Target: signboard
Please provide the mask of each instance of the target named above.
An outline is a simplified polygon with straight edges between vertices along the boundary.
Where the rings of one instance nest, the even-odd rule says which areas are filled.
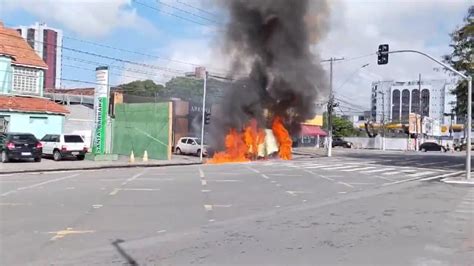
[[[95,121],[94,125],[93,147],[92,152],[95,154],[105,154],[106,133],[108,110],[108,67],[97,67],[96,70],[96,82],[97,84],[95,90],[94,103]]]

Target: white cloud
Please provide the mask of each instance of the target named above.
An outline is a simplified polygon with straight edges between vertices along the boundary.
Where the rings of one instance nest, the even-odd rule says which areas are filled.
[[[21,9],[36,16],[44,22],[51,22],[58,23],[65,28],[85,37],[101,37],[106,35],[115,29],[120,28],[129,28],[143,30],[154,30],[152,24],[137,14],[136,9],[132,8],[130,0],[109,0],[105,1],[87,0],[41,0],[39,4],[36,0],[15,0],[4,3],[6,10]]]

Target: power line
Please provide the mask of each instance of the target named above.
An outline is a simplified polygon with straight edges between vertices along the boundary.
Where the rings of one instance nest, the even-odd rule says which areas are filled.
[[[34,42],[41,43],[45,45],[52,46],[56,48],[61,48],[61,49],[77,53],[85,54],[87,55],[115,61],[125,63],[136,65],[153,69],[165,71],[174,73],[183,74],[189,71],[179,70],[170,68],[162,67],[150,64],[142,63],[135,62],[130,60],[113,57],[99,54],[93,52],[85,51],[73,48],[51,44],[46,42],[34,40]],[[15,35],[3,33],[0,32],[1,35],[11,36],[11,37],[24,39],[22,37]],[[20,49],[28,50],[31,48],[26,48],[15,46],[11,46],[9,47],[14,47]],[[43,60],[34,60],[37,61],[43,62]]]
[[[202,16],[188,11],[170,4],[164,2],[159,0],[156,0],[156,2],[160,3],[162,5],[167,6],[173,9],[177,10],[195,17],[200,18],[204,20],[218,24],[219,24],[219,22]]]
[[[157,8],[136,0],[131,0],[135,3],[140,5],[151,9],[161,13],[176,17],[189,22],[203,26],[209,26],[209,24],[202,23],[198,21],[194,20],[175,14],[174,13],[165,11],[161,9]]]
[[[199,11],[203,13],[205,13],[214,17],[217,15],[213,13],[212,13],[198,7],[192,5],[188,3],[180,1],[181,0],[177,0],[177,2],[181,4],[189,7]]]

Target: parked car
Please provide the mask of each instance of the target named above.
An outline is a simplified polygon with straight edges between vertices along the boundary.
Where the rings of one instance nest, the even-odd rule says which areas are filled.
[[[80,135],[72,134],[47,134],[40,140],[43,145],[43,156],[52,156],[55,161],[61,160],[67,157],[75,157],[79,160],[84,160],[86,154],[88,149],[83,139]]]
[[[1,160],[3,164],[11,160],[32,159],[36,162],[40,162],[42,153],[42,145],[33,134],[27,133],[0,133],[0,142]]]
[[[447,150],[445,147],[437,143],[433,142],[425,142],[420,145],[420,151],[426,152],[429,151],[441,151],[446,152]]]
[[[467,147],[467,143],[462,143],[464,144],[459,145],[456,150],[459,151],[465,151]],[[471,150],[474,150],[474,143],[471,143]]]
[[[176,154],[191,154],[200,155],[201,150],[200,139],[192,137],[184,137],[180,138],[176,146],[175,150]],[[207,157],[207,148],[208,147],[204,146],[203,155]]]
[[[344,140],[340,138],[334,138],[332,142],[332,147],[337,147],[352,148],[353,144],[350,142]]]

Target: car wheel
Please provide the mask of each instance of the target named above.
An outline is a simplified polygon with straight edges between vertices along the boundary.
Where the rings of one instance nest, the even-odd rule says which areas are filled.
[[[176,148],[176,154],[181,155],[182,153],[180,148]]]
[[[201,150],[199,148],[196,153],[197,156],[200,156]]]
[[[53,155],[53,159],[56,161],[60,161],[62,157],[60,152],[57,150],[55,151],[54,151]]]
[[[33,160],[36,162],[41,162],[42,158],[40,157],[38,157]]]
[[[1,162],[3,163],[7,163],[9,161],[8,154],[7,156],[6,151],[2,151],[1,156]]]
[[[79,155],[75,158],[77,158],[77,160],[84,160],[85,159],[85,155]]]
[[[427,152],[427,149],[426,148],[422,148],[421,151],[423,152]]]

